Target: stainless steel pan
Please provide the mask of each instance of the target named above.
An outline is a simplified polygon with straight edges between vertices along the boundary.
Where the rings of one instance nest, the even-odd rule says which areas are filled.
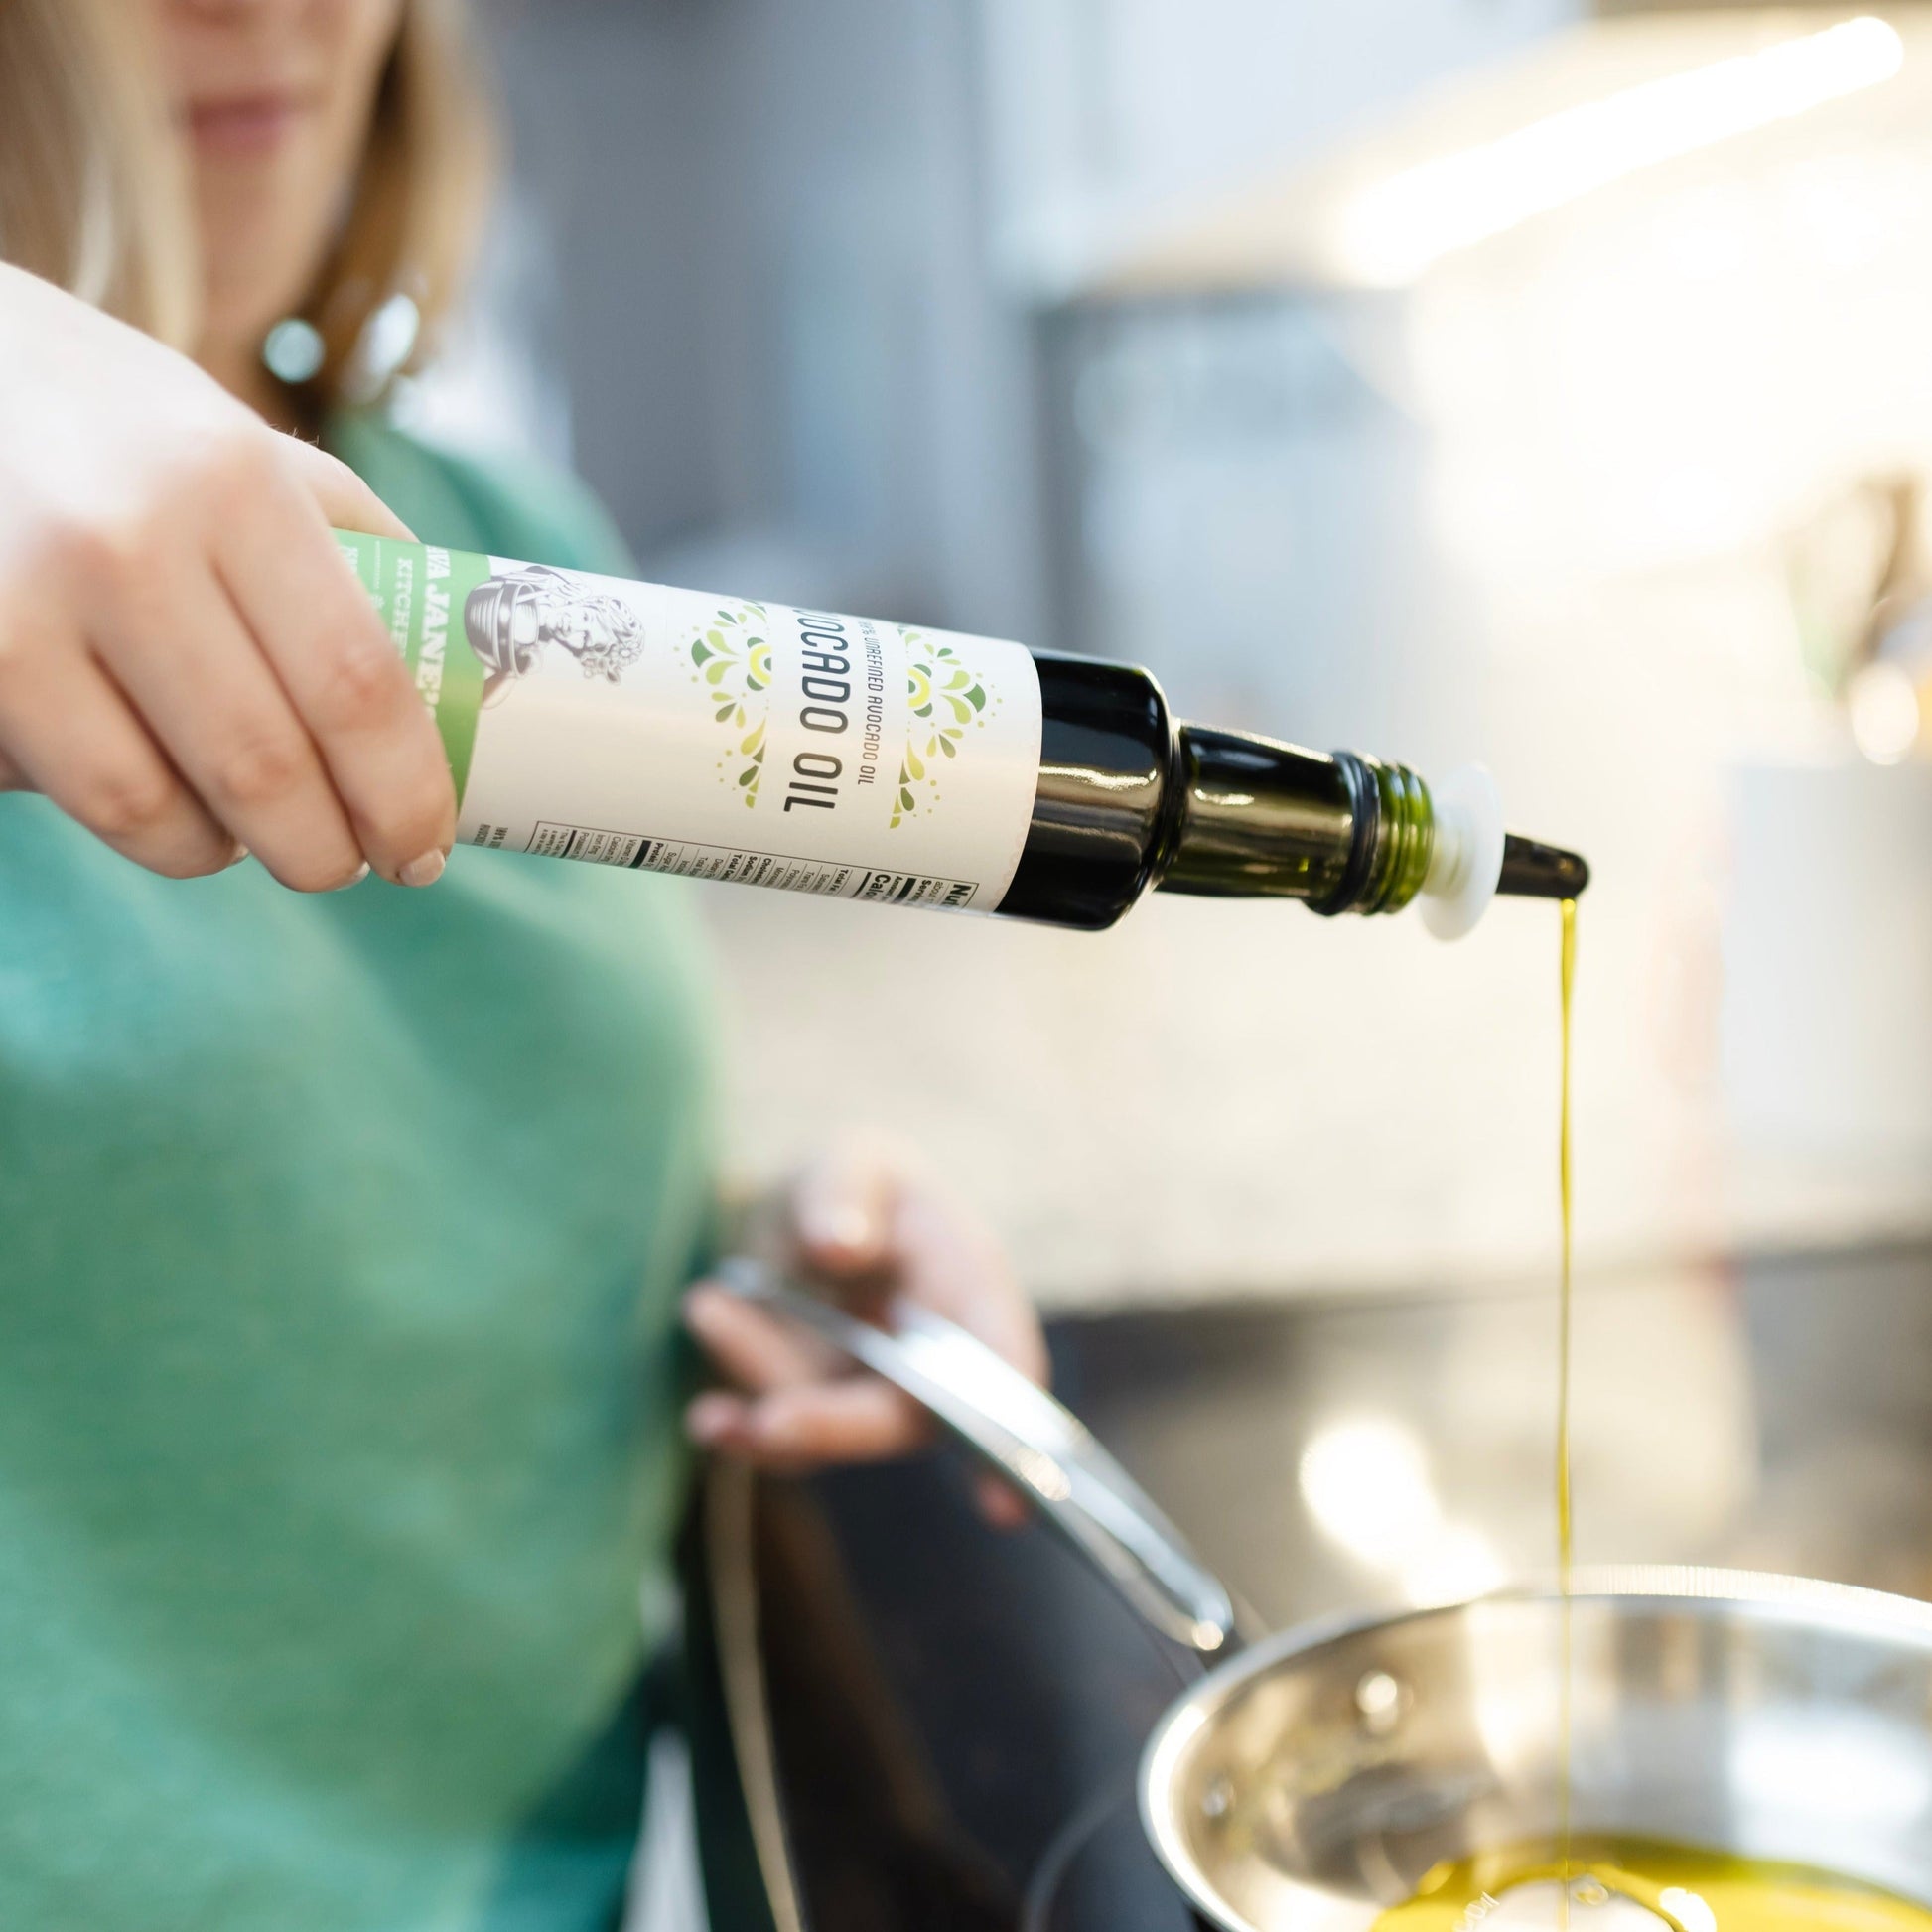
[[[896,1307],[890,1331],[856,1320],[748,1260],[724,1271],[738,1296],[783,1314],[908,1393],[1019,1488],[1156,1629],[1216,1663],[1159,1723],[1143,1753],[1138,1789],[1144,1828],[1161,1861],[1200,1912],[1227,1932],[1359,1932],[1441,1861],[1552,1833],[1555,1825],[1565,1604],[1553,1587],[1522,1587],[1444,1607],[1310,1625],[1242,1646],[1230,1595],[1077,1419],[964,1332],[919,1309]],[[1573,1824],[1578,1831],[1639,1834],[1746,1856],[1817,1864],[1932,1905],[1932,1607],[1888,1595],[1798,1580],[1693,1569],[1638,1568],[1580,1572],[1570,1601]],[[1537,1923],[1538,1900],[1512,1906],[1510,1924]],[[1651,1914],[1615,1898],[1619,1924]]]

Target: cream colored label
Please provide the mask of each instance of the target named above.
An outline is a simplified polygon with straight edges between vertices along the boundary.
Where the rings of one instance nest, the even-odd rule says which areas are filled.
[[[693,593],[493,559],[464,598],[459,626],[484,676],[461,811],[460,838],[474,845],[858,898],[992,910],[1008,889],[1027,837],[1038,775],[1041,700],[1031,653],[1010,642]]]

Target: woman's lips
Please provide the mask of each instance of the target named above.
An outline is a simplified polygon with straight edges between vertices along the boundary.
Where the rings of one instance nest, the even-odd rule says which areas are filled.
[[[205,154],[239,157],[256,156],[270,152],[286,138],[309,105],[294,93],[263,93],[190,104],[186,111],[187,124],[197,146]]]

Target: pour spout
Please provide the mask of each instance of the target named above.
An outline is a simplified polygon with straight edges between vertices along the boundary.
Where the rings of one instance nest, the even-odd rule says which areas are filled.
[[[1505,836],[1503,859],[1496,889],[1498,895],[1556,899],[1573,899],[1581,896],[1589,882],[1589,869],[1582,855],[1513,834]]]

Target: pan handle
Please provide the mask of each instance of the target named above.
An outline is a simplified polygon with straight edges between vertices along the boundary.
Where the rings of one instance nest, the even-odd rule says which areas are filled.
[[[1160,1633],[1208,1656],[1230,1647],[1237,1619],[1227,1590],[1193,1555],[1178,1532],[1072,1414],[980,1341],[941,1317],[902,1299],[890,1305],[891,1329],[875,1326],[794,1286],[759,1260],[739,1254],[722,1262],[713,1274],[737,1299],[787,1318],[903,1391],[1037,1505],[1048,1523],[1111,1582],[1128,1603]]]

